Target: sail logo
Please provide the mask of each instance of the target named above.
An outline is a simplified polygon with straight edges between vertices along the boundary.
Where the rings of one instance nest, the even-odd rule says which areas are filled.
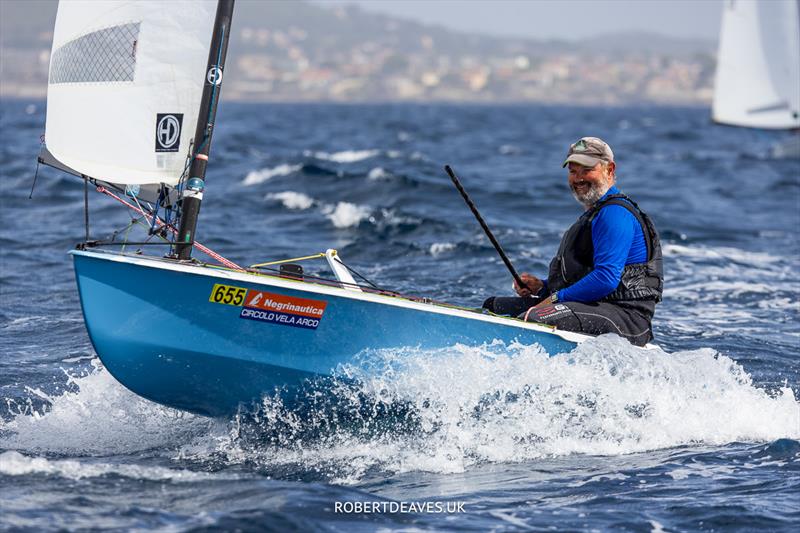
[[[170,113],[168,114],[157,114],[155,138],[156,142],[155,147],[155,152],[178,152],[180,147],[180,140],[182,125],[183,113]]]
[[[222,81],[223,72],[221,67],[214,66],[209,69],[207,76],[207,82],[212,85],[220,85]]]

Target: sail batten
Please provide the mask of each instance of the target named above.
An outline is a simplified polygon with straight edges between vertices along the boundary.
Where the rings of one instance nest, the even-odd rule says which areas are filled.
[[[217,2],[213,0],[172,0],[168,2],[144,0],[90,0],[59,3],[52,49],[48,91],[46,145],[53,158],[65,166],[100,180],[121,185],[176,184],[184,170],[201,100],[205,70]]]
[[[730,0],[724,7],[716,74],[712,118],[716,122],[738,126],[777,129],[800,128],[800,0],[779,0],[759,2],[755,0]]]

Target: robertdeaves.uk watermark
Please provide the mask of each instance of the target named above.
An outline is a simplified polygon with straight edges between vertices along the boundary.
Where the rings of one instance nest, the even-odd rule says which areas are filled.
[[[395,501],[336,501],[334,504],[334,512],[346,514],[414,514],[424,513],[437,514],[450,514],[465,513],[464,502],[450,501],[435,501],[407,502],[403,501],[399,502]]]

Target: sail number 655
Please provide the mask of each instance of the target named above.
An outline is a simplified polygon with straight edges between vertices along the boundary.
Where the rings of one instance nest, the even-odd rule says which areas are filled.
[[[247,289],[239,287],[223,285],[224,284],[215,284],[212,289],[209,299],[210,302],[237,306],[241,306],[244,301],[247,291]]]

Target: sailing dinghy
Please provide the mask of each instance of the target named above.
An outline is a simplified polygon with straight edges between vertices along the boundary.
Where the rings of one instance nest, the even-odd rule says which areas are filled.
[[[232,413],[241,405],[278,389],[286,390],[330,372],[366,351],[400,347],[441,348],[459,343],[476,346],[496,341],[538,344],[550,355],[569,351],[588,336],[384,291],[357,284],[334,250],[323,253],[335,277],[329,280],[302,275],[297,269],[277,272],[241,267],[208,250],[194,239],[223,76],[234,1],[111,1],[61,2],[58,9],[49,74],[46,137],[39,161],[75,175],[128,206],[149,226],[149,235],[170,250],[164,256],[129,253],[95,242],[87,240],[71,252],[85,323],[93,346],[108,371],[123,385],[144,398],[182,410],[216,417]],[[193,249],[207,253],[213,264],[192,258]]]
[[[785,139],[772,150],[774,157],[800,158],[800,0],[732,0],[724,4],[711,117],[716,123],[749,128],[794,130],[794,135]]]

